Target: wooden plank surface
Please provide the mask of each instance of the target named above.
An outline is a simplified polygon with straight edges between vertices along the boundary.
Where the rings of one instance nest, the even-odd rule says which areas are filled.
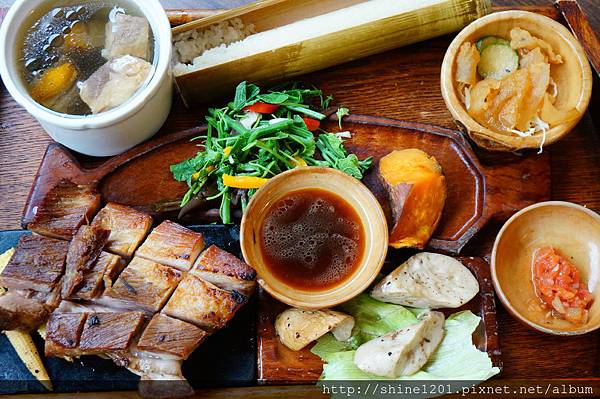
[[[406,82],[427,82],[432,76],[438,76],[442,55],[451,38],[444,38],[408,48],[354,62],[336,70],[332,69],[307,77],[321,85],[324,90],[334,95],[338,103],[348,106],[354,112],[436,124],[445,127],[454,128],[451,116],[445,108],[438,85],[422,85],[418,91],[406,92]],[[551,337],[526,329],[508,315],[498,303],[499,336],[503,354],[504,369],[499,378],[581,378],[600,377],[600,332],[578,337]],[[0,93],[0,229],[19,229],[20,215],[36,170],[47,145],[50,141],[38,124],[10,99],[2,85]],[[598,155],[599,137],[587,115],[575,133],[548,150],[552,159],[552,198],[577,202],[600,212],[600,159]],[[172,114],[164,128],[166,133],[197,125],[202,119],[201,111],[187,112],[177,100]],[[473,255],[487,255],[499,226],[492,224],[470,242],[464,252]],[[162,2],[172,8],[206,7],[229,7],[247,1],[185,0],[170,0]],[[589,17],[596,32],[600,31],[600,2],[596,0],[582,0],[581,4]],[[403,50],[411,57],[400,63],[389,62],[389,58]],[[502,1],[502,5],[533,4],[533,1]],[[553,10],[547,7],[546,12],[552,14]],[[550,6],[549,0],[540,3]]]

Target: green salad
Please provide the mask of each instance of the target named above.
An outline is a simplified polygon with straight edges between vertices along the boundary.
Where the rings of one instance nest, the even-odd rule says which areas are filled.
[[[347,137],[347,132],[330,133],[320,129],[320,122],[327,117],[322,111],[328,107],[333,98],[324,96],[321,90],[295,83],[263,93],[258,86],[243,81],[237,86],[234,100],[222,108],[212,108],[208,110],[206,135],[194,139],[204,141],[197,155],[180,163],[171,165],[171,172],[176,180],[186,182],[189,188],[181,203],[182,208],[196,197],[201,196],[204,201],[220,200],[220,217],[223,223],[232,223],[233,196],[240,198],[235,204],[239,204],[243,212],[248,201],[255,191],[271,177],[299,166],[316,166],[336,168],[360,180],[372,162],[372,157],[361,160],[354,154],[349,154],[344,147],[342,137]],[[339,108],[336,114],[340,122],[350,111],[346,108]],[[205,191],[211,184],[214,189],[208,196]]]

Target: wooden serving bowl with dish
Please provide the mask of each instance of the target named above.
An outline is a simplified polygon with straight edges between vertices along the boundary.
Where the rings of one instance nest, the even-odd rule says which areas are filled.
[[[558,201],[550,201],[536,204],[522,210],[509,219],[498,234],[492,252],[491,265],[492,279],[497,295],[507,310],[518,320],[533,329],[554,335],[577,335],[587,333],[600,328],[600,302],[598,295],[600,288],[600,215],[580,205]],[[549,315],[550,310],[543,306],[536,292],[533,280],[533,264],[536,251],[544,247],[552,247],[577,268],[582,282],[587,284],[587,289],[591,294],[593,299],[589,308],[587,320],[579,324]]]
[[[377,276],[387,255],[388,241],[388,230],[386,220],[382,209],[374,195],[358,180],[338,170],[318,167],[299,167],[280,174],[270,179],[254,194],[247,207],[241,223],[240,242],[244,258],[257,272],[259,284],[276,299],[289,305],[305,309],[321,309],[331,307],[347,301],[365,290]],[[318,286],[319,282],[312,281],[312,269],[320,268],[321,261],[317,260],[313,265],[302,269],[306,274],[295,275],[296,281],[290,280],[297,263],[294,259],[284,264],[278,271],[270,261],[268,251],[263,246],[266,227],[272,230],[272,225],[265,221],[278,210],[276,204],[283,200],[288,201],[290,193],[300,193],[306,190],[321,190],[335,195],[353,209],[362,232],[362,253],[356,257],[355,266],[351,269],[330,268],[320,275],[325,276],[335,274],[341,277],[333,284]],[[292,205],[282,210],[290,231],[298,229],[302,231],[289,239],[290,250],[303,252],[309,241],[321,236],[321,231],[314,232],[299,225],[311,218],[310,214],[296,215]],[[319,250],[306,255],[320,259]],[[323,224],[333,223],[329,220],[321,220]],[[327,208],[333,204],[337,208],[338,204],[326,203]],[[299,246],[295,245],[302,241],[308,242]],[[332,240],[330,233],[325,240]],[[279,230],[278,234],[288,234]],[[278,250],[287,251],[287,247]],[[315,197],[319,196],[311,193]]]
[[[453,40],[446,52],[441,69],[441,92],[447,107],[460,129],[470,137],[479,146],[490,151],[513,151],[531,148],[536,148],[553,143],[565,136],[579,121],[588,107],[592,89],[592,76],[590,67],[583,48],[570,31],[563,25],[547,17],[530,12],[514,10],[494,13],[479,19],[464,28]],[[544,135],[538,132],[526,137],[511,133],[492,130],[479,123],[468,113],[459,93],[459,85],[455,79],[457,67],[457,58],[461,45],[468,42],[473,43],[482,38],[490,36],[510,39],[509,32],[514,28],[520,28],[548,43],[556,53],[562,56],[563,64],[551,64],[550,74],[557,87],[556,107],[563,109],[577,109],[578,117],[549,128]]]

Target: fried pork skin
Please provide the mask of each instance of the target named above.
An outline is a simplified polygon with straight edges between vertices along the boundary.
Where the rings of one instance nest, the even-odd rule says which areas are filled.
[[[109,288],[113,285],[113,281],[117,278],[125,266],[123,260],[119,256],[106,252],[102,252],[90,270],[83,272],[83,279],[81,283],[76,289],[73,296],[76,299],[91,300],[101,295],[105,288]]]
[[[183,271],[188,271],[194,263],[200,253],[205,247],[203,234],[197,233],[178,224],[167,220],[163,222],[152,231],[140,248],[136,251],[136,256],[144,258],[164,265],[173,267]]]
[[[235,291],[231,292],[223,290],[208,282],[192,274],[188,274],[181,282],[165,306],[163,312],[169,316],[189,322],[198,326],[211,332],[225,326],[228,321],[232,318],[237,310],[247,301],[247,297]]]
[[[87,318],[81,336],[78,348],[81,355],[98,354],[102,354],[111,351],[124,350],[130,347],[134,337],[142,325],[144,320],[144,314],[141,312],[124,312],[116,313],[113,312],[109,313],[90,313]]]
[[[192,352],[204,341],[208,334],[203,330],[189,323],[161,314],[156,314],[144,330],[137,345],[139,349],[145,351],[161,355],[162,357],[183,360],[187,359]]]
[[[65,264],[68,248],[68,243],[60,240],[33,235],[22,235],[18,243],[14,254],[0,275],[0,286],[12,289],[29,289],[44,292],[50,292],[58,283],[64,271]]]
[[[100,206],[100,194],[92,187],[88,185],[78,185],[66,180],[62,180],[45,195],[37,209],[32,221],[28,225],[28,229],[42,235],[61,239],[70,240],[81,225],[87,224],[98,210]]]
[[[191,272],[204,280],[209,282],[222,289],[229,291],[237,291],[247,296],[251,295],[255,287],[256,273],[254,269],[235,256],[214,245],[212,245],[200,255],[194,265]]]
[[[73,238],[70,244],[66,259],[65,274],[62,280],[62,286],[61,295],[63,299],[69,298],[74,292],[76,288],[83,280],[85,272],[91,269],[101,253],[103,248],[107,241],[110,232],[101,228],[83,225],[79,229]]]
[[[129,309],[142,309],[150,313],[158,312],[163,306],[181,279],[182,273],[176,269],[153,262],[136,256],[123,271],[111,288],[107,289],[100,302],[108,306],[114,305],[118,307],[123,307]]]
[[[105,207],[100,210],[92,222],[92,226],[99,227],[110,231],[110,235],[105,250],[127,259],[131,258],[136,250],[148,233],[152,225],[152,217],[145,213],[136,210],[127,206],[115,203],[108,203]]]
[[[45,356],[64,357],[76,356],[79,352],[78,348],[81,336],[88,314],[86,313],[72,313],[54,312],[46,325],[45,352]]]

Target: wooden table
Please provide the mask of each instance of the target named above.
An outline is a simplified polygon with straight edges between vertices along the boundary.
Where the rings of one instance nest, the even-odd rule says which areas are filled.
[[[419,79],[419,74],[438,73],[441,60],[423,52],[417,44],[412,46],[414,57],[408,70],[380,69],[371,73],[355,74],[331,73],[326,71],[317,78],[313,75],[308,77],[318,80],[325,92],[333,94],[337,102],[346,106],[356,113],[431,123],[450,128],[456,128],[442,100],[439,87],[424,87],[420,93],[403,93],[402,79]],[[579,337],[564,338],[543,335],[521,326],[497,302],[499,330],[504,368],[500,379],[582,378],[600,378],[600,331]],[[0,229],[19,229],[21,212],[36,170],[47,145],[51,140],[31,117],[13,101],[4,97],[5,87],[1,85],[2,95],[0,99]],[[552,159],[552,198],[580,203],[596,211],[600,211],[600,130],[594,128],[590,117],[586,116],[582,122],[582,129],[549,149]],[[180,102],[176,101],[173,111],[164,128],[164,132],[171,132],[200,124],[202,116],[184,109]],[[249,2],[245,0],[163,0],[163,4],[168,8],[226,8]],[[488,255],[499,225],[489,225],[462,252],[469,255]],[[580,0],[596,32],[600,32],[600,0]],[[501,5],[532,4],[550,5],[545,1],[505,1],[494,2]],[[447,46],[449,38],[434,41],[432,45]],[[3,1],[1,6],[12,1]]]

